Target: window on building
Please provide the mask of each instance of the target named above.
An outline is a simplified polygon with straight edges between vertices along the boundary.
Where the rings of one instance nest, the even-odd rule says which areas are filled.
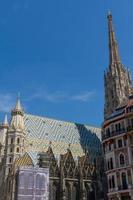
[[[13,151],[12,147],[11,149],[10,147],[10,153],[14,152]]]
[[[114,174],[112,177],[112,187],[115,188],[115,183]]]
[[[113,169],[113,160],[114,159],[110,158],[110,168]]]
[[[13,144],[14,140],[15,139],[11,138],[11,144]]]
[[[17,138],[17,144],[21,143],[20,142],[20,138]]]
[[[113,134],[114,130],[114,124],[112,124],[111,127],[111,131]]]
[[[127,139],[125,137],[124,139],[124,145],[125,147],[127,143]]]
[[[108,170],[110,170],[110,162],[108,160],[107,165]]]
[[[109,176],[109,187],[111,190],[112,187],[111,178]]]
[[[122,139],[119,139],[118,142],[118,147],[121,148],[122,146]]]
[[[115,124],[115,129],[117,133],[118,130],[118,124]]]
[[[125,129],[125,125],[123,120],[121,123],[122,130],[124,131]]]
[[[131,120],[131,126],[133,129],[133,117]]]
[[[110,137],[110,129],[108,127],[106,130],[106,136],[109,137]]]
[[[121,176],[122,178],[122,183],[123,189],[127,189],[127,184],[126,173],[124,171]]]
[[[10,156],[9,161],[9,163],[12,163],[12,158]]]
[[[16,152],[19,153],[19,147],[17,147]]]
[[[121,153],[119,158],[120,162],[120,165],[124,165],[125,163],[124,155],[122,154]]]
[[[116,149],[116,141],[114,139],[114,149]]]
[[[109,151],[111,151],[111,143],[109,143]]]

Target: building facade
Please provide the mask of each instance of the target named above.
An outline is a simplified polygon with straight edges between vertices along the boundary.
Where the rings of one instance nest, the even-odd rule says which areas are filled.
[[[126,105],[122,107],[117,108],[113,114],[104,122],[103,128],[103,132],[102,137],[106,163],[106,173],[108,181],[108,199],[111,200],[129,200],[133,199],[133,96],[130,96],[128,101]]]
[[[121,62],[118,50],[118,46],[115,37],[112,21],[112,16],[110,13],[108,16],[109,38],[109,52],[110,58],[109,69],[105,73],[105,98],[104,117],[105,119],[103,124],[102,135],[102,140],[105,157],[106,172],[108,184],[108,200],[126,200],[133,199],[133,143],[132,139],[133,135],[133,89],[129,71],[125,68]]]

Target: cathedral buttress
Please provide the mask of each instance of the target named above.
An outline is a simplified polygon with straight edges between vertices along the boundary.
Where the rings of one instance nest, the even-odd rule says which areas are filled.
[[[108,21],[109,41],[109,67],[105,73],[104,76],[105,97],[104,112],[104,116],[105,120],[118,106],[123,106],[126,102],[127,101],[129,96],[133,94],[133,90],[131,78],[130,73],[124,66],[121,62],[121,61],[119,53],[118,46],[115,35],[113,25],[112,19],[112,15],[109,13],[107,19],[108,17]]]

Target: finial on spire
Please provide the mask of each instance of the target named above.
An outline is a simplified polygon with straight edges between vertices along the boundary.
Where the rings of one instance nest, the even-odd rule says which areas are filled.
[[[18,99],[20,99],[20,92],[18,92],[17,100]]]
[[[110,17],[108,16],[112,17],[112,14],[110,10],[108,10],[108,12],[107,16]]]
[[[19,91],[17,98],[16,107],[15,105],[15,110],[23,111],[22,110],[20,99],[20,93]]]

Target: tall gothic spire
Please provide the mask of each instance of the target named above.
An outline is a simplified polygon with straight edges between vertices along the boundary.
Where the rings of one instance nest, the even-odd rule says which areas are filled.
[[[107,17],[108,19],[108,23],[109,39],[109,47],[110,61],[110,65],[114,64],[112,63],[116,63],[120,62],[120,57],[119,53],[118,46],[115,35],[113,25],[112,19],[112,15],[110,12]]]
[[[112,16],[110,12],[107,17],[108,21],[109,42],[109,69],[105,72],[104,77],[105,97],[104,113],[104,117],[106,118],[118,107],[124,105],[127,100],[129,96],[133,94],[132,82],[131,80],[129,71],[127,70],[121,62],[119,52],[117,43],[113,27]]]

